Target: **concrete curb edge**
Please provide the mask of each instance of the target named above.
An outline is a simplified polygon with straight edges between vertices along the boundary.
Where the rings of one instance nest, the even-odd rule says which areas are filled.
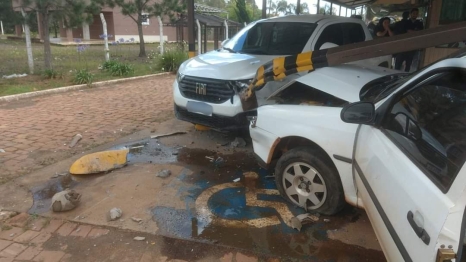
[[[92,88],[105,86],[113,84],[137,80],[153,77],[172,74],[168,72],[153,74],[149,75],[117,79],[99,82],[94,83],[89,87],[86,84],[69,86],[56,88],[45,90],[31,92],[19,94],[0,97],[0,103],[4,102],[8,102],[15,101],[22,99],[29,98],[46,95],[62,93],[70,91],[74,91],[89,88]]]

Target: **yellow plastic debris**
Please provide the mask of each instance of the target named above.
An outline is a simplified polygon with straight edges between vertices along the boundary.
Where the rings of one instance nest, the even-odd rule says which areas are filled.
[[[199,131],[206,131],[210,130],[210,127],[204,126],[199,124],[195,124],[195,129]]]
[[[123,149],[121,150],[116,150],[99,152],[83,156],[75,162],[74,162],[70,168],[70,173],[75,175],[90,174],[103,172],[112,170],[118,168],[123,167],[127,162],[127,155],[130,149]]]

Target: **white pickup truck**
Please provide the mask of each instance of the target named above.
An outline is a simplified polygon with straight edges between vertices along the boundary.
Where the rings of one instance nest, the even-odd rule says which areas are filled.
[[[372,36],[363,21],[352,18],[324,15],[292,15],[262,20],[249,24],[224,44],[222,48],[195,57],[183,63],[180,67],[173,85],[173,91],[176,117],[182,120],[215,128],[226,130],[247,127],[248,123],[245,117],[238,92],[241,87],[248,84],[253,78],[257,70],[262,64],[280,56],[293,55],[304,52],[325,49],[337,46],[372,40]],[[354,62],[364,66],[381,66],[387,68],[391,66],[391,56],[385,56]]]

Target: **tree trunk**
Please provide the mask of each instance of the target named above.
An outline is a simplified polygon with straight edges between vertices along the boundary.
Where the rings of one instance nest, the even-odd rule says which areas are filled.
[[[45,69],[52,69],[52,58],[50,42],[49,21],[49,14],[47,10],[44,12],[42,12],[42,26],[44,34],[44,40],[43,38],[44,44],[44,63]]]
[[[142,19],[141,15],[138,15],[138,23],[137,21],[138,26],[139,40],[140,50],[139,57],[146,57],[145,47],[143,31],[142,23]]]

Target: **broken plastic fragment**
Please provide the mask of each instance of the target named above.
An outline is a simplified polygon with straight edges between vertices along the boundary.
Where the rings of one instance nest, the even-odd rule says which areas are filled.
[[[90,174],[104,172],[123,167],[127,162],[127,155],[130,149],[121,149],[123,150],[104,151],[86,155],[77,160],[70,168],[70,173],[75,175],[84,174]]]

